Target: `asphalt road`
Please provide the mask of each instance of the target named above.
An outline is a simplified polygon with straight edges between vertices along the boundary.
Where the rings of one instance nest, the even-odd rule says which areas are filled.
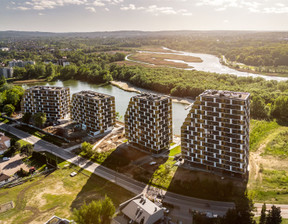
[[[49,152],[80,167],[86,170],[114,183],[136,194],[142,193],[145,188],[146,190],[146,185],[113,170],[107,168],[84,158],[78,156],[62,148],[40,139],[36,137],[18,129],[3,123],[0,123],[0,129],[7,131],[19,138],[24,140],[34,145],[34,150],[39,152],[44,151]],[[178,211],[176,215],[181,219],[186,223],[190,222],[191,216],[189,209],[194,210],[206,212],[210,212],[214,214],[222,215],[225,214],[228,209],[234,207],[234,203],[229,202],[225,202],[213,201],[189,197],[169,192],[165,192],[164,202],[175,205],[174,206]]]

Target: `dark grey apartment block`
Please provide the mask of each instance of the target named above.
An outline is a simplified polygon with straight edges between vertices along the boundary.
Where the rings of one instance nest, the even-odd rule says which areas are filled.
[[[130,144],[134,145],[142,149],[155,153],[159,152],[170,147],[170,143],[172,143],[172,102],[170,96],[161,96],[153,94],[141,94],[135,96],[131,98],[125,115],[125,135],[128,140]]]
[[[25,92],[21,104],[21,108],[23,113],[31,113],[32,115],[38,112],[42,112],[46,113],[47,121],[52,122],[56,121],[60,119],[65,119],[69,118],[70,93],[70,89],[63,87],[39,86],[35,86],[25,90]]]
[[[116,117],[115,112],[115,100],[114,96],[99,93],[92,91],[81,91],[81,92],[73,94],[72,99],[71,111],[72,119],[80,124],[81,124],[82,128],[89,131],[92,135],[96,135],[113,129],[115,122]]]
[[[181,142],[182,154],[186,164],[198,169],[210,171],[240,177],[245,177],[248,173],[249,151],[249,133],[250,111],[250,93],[211,90],[207,90],[197,97],[184,123],[181,128]]]

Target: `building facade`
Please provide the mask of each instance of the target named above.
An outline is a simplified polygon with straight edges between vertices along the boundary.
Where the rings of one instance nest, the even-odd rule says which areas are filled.
[[[172,102],[170,97],[166,96],[160,96],[152,94],[140,94],[142,95],[137,95],[131,98],[125,115],[125,135],[129,142],[129,143],[138,147],[145,150],[156,153],[164,149],[168,149],[170,147],[170,143],[172,143]]]
[[[14,59],[13,61],[9,61],[9,64],[8,62],[9,67],[24,67],[28,64],[35,65],[35,61],[28,61],[16,60]]]
[[[66,119],[69,117],[70,93],[70,89],[65,87],[35,86],[25,90],[25,92],[21,104],[21,108],[23,113],[31,113],[32,115],[39,112],[43,112],[46,113],[47,121],[50,122],[54,122],[62,119]]]
[[[4,76],[7,80],[7,78],[12,78],[13,76],[13,68],[11,67],[12,68],[8,67],[4,67],[0,68],[0,76]]]
[[[250,112],[250,94],[237,92],[211,90],[207,90],[198,96],[195,101],[181,128],[181,141],[182,155],[186,164],[198,169],[240,177],[245,177],[248,173],[249,151],[249,134]]]
[[[87,129],[91,134],[96,135],[100,133],[103,133],[110,130],[114,127],[116,118],[115,109],[115,99],[113,96],[102,94],[92,91],[81,91],[81,92],[73,94],[72,99],[71,111],[72,119],[80,124],[81,124],[82,128],[86,130]]]

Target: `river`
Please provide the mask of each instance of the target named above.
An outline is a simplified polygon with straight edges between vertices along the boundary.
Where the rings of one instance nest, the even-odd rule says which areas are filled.
[[[221,64],[219,58],[213,55],[208,54],[196,53],[175,50],[164,47],[162,48],[165,50],[167,50],[167,52],[161,52],[143,51],[139,51],[137,52],[150,53],[176,55],[180,55],[198,57],[200,58],[204,61],[200,63],[198,62],[186,62],[182,60],[178,60],[166,59],[163,60],[171,61],[177,63],[182,63],[186,64],[192,68],[182,68],[185,70],[194,70],[214,73],[223,74],[228,74],[245,77],[260,77],[265,79],[268,80],[287,81],[288,77],[267,76],[265,75],[251,73],[247,72],[243,72],[233,69]],[[129,54],[126,58],[126,60],[137,62],[139,61],[132,60],[127,57],[131,56]],[[139,63],[149,64],[150,63],[140,62]]]
[[[74,80],[70,80],[66,81],[46,82],[35,83],[22,86],[25,88],[27,88],[31,86],[40,85],[52,86],[65,87],[69,87],[71,95],[77,92],[84,90],[92,90],[97,92],[111,95],[115,97],[116,112],[118,112],[121,117],[120,120],[124,122],[124,116],[131,97],[138,94],[134,92],[128,92],[121,89],[115,86],[111,85],[101,86],[94,84],[92,84],[85,82]],[[180,135],[180,130],[183,123],[189,111],[184,108],[188,105],[177,102],[172,102],[172,114],[173,130],[173,134]],[[142,92],[150,92],[150,91],[139,88],[136,89]]]

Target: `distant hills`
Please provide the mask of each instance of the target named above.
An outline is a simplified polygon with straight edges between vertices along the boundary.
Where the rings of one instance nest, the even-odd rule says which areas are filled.
[[[172,31],[132,31],[126,30],[128,31],[118,31],[96,32],[75,32],[63,33],[45,32],[23,31],[0,31],[0,39],[7,38],[34,38],[32,37],[39,38],[51,37],[88,38],[119,38],[142,37],[148,37],[169,36],[197,36],[201,37],[210,36],[226,36],[226,37],[238,35],[242,36],[246,35],[261,36],[270,35],[284,38],[288,36],[288,32],[277,32],[255,31],[190,31],[186,30]]]

